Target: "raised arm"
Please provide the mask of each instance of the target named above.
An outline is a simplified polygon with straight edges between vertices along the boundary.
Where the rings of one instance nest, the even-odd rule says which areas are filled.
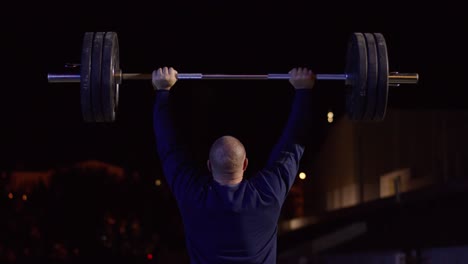
[[[169,100],[170,90],[177,80],[177,73],[176,69],[164,67],[153,71],[152,82],[153,86],[156,90],[156,94],[153,119],[154,131],[157,150],[163,170],[163,172],[169,185],[177,200],[181,199],[195,179],[197,171],[190,158],[184,144],[178,139],[169,107]]]
[[[307,137],[310,136],[311,120],[312,122],[311,113],[312,89],[315,83],[315,75],[311,70],[303,68],[295,68],[290,71],[290,82],[295,89],[295,93],[288,119],[280,137],[270,154],[266,167],[260,173],[253,181],[257,184],[257,188],[263,189],[265,191],[270,192],[283,203],[294,181],[299,169],[299,164],[305,149],[305,142]]]

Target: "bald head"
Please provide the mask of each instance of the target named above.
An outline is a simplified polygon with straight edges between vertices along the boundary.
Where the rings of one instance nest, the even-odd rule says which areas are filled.
[[[234,137],[230,136],[223,136],[219,138],[212,144],[209,155],[209,160],[211,165],[211,169],[214,176],[219,175],[242,174],[246,167],[246,153],[245,149],[243,145],[239,140]]]

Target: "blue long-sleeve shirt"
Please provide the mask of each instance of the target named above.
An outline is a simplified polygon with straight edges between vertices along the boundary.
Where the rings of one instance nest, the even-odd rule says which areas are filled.
[[[183,221],[186,240],[186,246],[192,263],[276,263],[277,247],[277,226],[282,206],[298,172],[299,164],[304,151],[304,141],[308,132],[306,128],[311,121],[311,90],[296,90],[288,120],[278,141],[270,155],[266,166],[250,179],[245,179],[239,184],[235,186],[224,186],[217,183],[207,171],[200,171],[192,162],[180,141],[178,141],[169,109],[169,91],[157,91],[154,109],[154,128],[157,150],[167,182],[176,199]]]

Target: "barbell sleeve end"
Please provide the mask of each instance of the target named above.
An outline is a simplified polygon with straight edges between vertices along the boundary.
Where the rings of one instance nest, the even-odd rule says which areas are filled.
[[[388,77],[388,80],[389,84],[417,84],[419,80],[419,74],[417,73],[405,73],[391,72]]]
[[[79,83],[80,81],[80,75],[76,74],[53,74],[49,73],[47,76],[48,82],[51,83]]]

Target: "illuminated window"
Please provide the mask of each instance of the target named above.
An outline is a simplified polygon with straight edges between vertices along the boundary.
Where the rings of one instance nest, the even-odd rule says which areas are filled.
[[[156,179],[155,181],[155,185],[158,186],[162,185],[161,184],[161,180],[160,179]]]
[[[334,116],[333,111],[332,113],[331,111],[327,113],[327,119],[329,123],[332,123],[333,122],[333,118]]]

